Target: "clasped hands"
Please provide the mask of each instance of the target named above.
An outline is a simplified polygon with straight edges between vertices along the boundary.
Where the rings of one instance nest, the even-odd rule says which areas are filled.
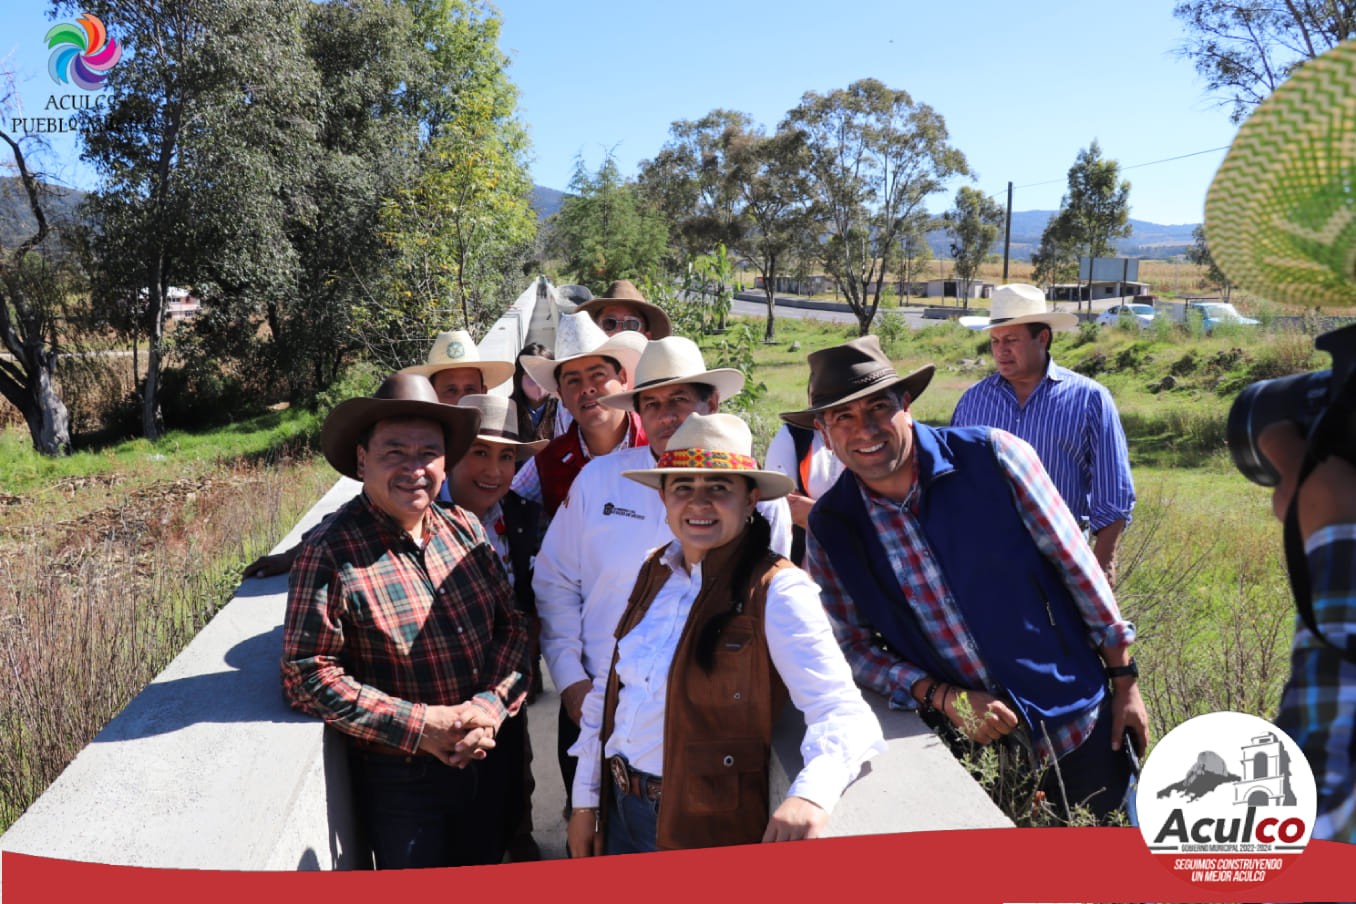
[[[495,745],[494,737],[499,723],[487,709],[468,701],[454,706],[431,705],[426,708],[424,729],[417,749],[431,754],[450,767],[463,768],[473,760],[482,760]]]

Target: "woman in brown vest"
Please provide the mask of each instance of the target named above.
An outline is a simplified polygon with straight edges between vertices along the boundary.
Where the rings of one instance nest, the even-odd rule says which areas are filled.
[[[579,758],[568,837],[572,857],[798,839],[822,835],[832,807],[867,758],[884,749],[879,724],[867,706],[834,639],[815,586],[804,573],[768,549],[769,527],[754,507],[759,500],[783,497],[793,487],[789,477],[757,467],[748,426],[731,414],[690,415],[652,469],[624,472],[624,476],[659,490],[676,540],[651,552],[644,563],[619,626],[612,667],[606,681],[596,681],[584,704],[580,739],[570,751]],[[773,724],[788,696],[804,714],[807,727],[801,750],[806,764],[774,813],[769,802],[769,759]]]

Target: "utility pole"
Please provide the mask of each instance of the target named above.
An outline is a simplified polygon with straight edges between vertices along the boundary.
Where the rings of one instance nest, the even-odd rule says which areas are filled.
[[[1013,185],[1010,180],[1007,184],[1007,201],[1004,237],[1004,248],[1002,278],[1005,284],[1008,280],[1009,274],[1010,234],[1011,228]]]

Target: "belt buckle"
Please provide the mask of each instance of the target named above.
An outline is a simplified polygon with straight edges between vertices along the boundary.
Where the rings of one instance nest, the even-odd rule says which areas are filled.
[[[629,771],[626,761],[620,756],[612,756],[608,761],[614,783],[623,794],[627,794],[631,793],[631,789],[629,779]]]

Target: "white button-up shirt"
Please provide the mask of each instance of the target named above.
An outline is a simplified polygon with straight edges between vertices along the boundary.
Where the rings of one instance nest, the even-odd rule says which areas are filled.
[[[655,457],[648,446],[617,451],[590,461],[575,479],[566,501],[553,518],[535,562],[533,586],[542,627],[540,641],[547,667],[557,690],[608,672],[612,657],[615,630],[648,552],[673,540],[658,491],[621,476],[623,471],[654,468]],[[784,498],[757,505],[772,527],[771,548],[784,556],[789,553],[792,521]]]
[[[787,793],[807,799],[829,812],[867,759],[886,749],[879,723],[863,699],[837,642],[819,599],[819,589],[801,569],[787,568],[776,573],[771,580],[762,625],[774,667],[787,687],[791,701],[805,715],[806,731],[800,748],[804,764]],[[673,541],[666,550],[663,560],[672,572],[641,621],[618,644],[618,673],[621,683],[613,731],[606,745],[607,756],[621,754],[638,770],[662,776],[664,730],[668,677],[675,652],[703,579],[700,562],[689,573],[684,569],[680,545]],[[580,759],[572,792],[575,806],[597,806],[602,777],[599,738],[607,683],[605,675],[596,678],[584,703],[580,738],[569,752]]]

